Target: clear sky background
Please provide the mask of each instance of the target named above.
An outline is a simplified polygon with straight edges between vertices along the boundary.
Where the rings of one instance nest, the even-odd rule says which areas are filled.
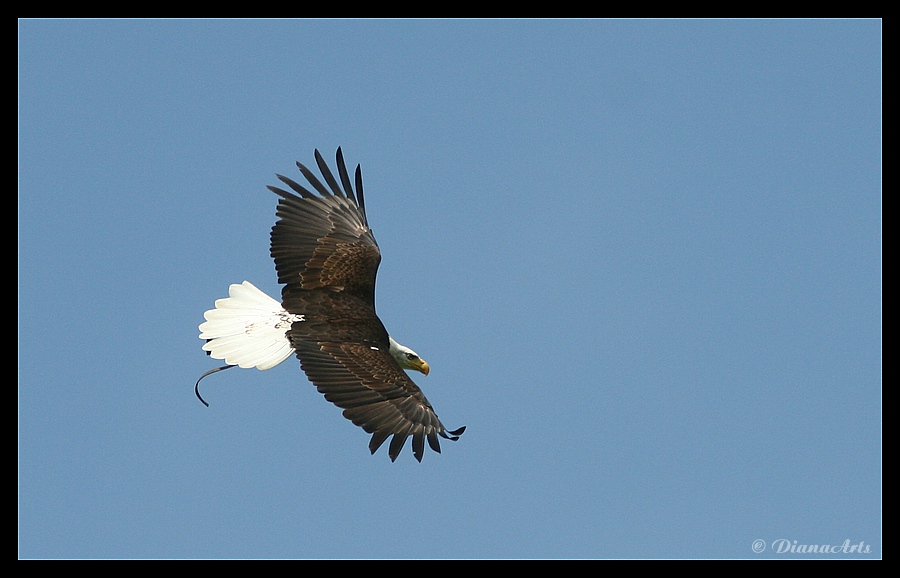
[[[869,553],[829,552],[827,558],[882,557],[882,23],[876,20],[518,21],[19,20],[18,30],[18,557],[286,558],[783,558],[775,543],[869,546]],[[469,426],[462,439],[416,463],[408,445],[396,463],[367,449],[369,436],[346,420],[306,380],[294,358],[269,371],[232,369],[204,381],[205,408],[193,395],[194,381],[218,363],[204,355],[196,326],[230,284],[248,280],[275,297],[281,294],[267,247],[277,198],[265,188],[280,173],[300,179],[295,160],[312,166],[316,147],[331,163],[340,145],[350,165],[362,164],[370,223],[383,251],[377,294],[378,312],[392,335],[427,358],[433,372],[415,376],[447,427]]]

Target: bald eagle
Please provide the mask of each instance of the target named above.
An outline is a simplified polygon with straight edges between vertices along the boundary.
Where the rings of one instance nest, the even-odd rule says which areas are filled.
[[[203,348],[212,358],[225,360],[226,365],[205,372],[195,384],[195,395],[206,405],[199,393],[199,382],[209,374],[233,367],[271,369],[295,353],[305,374],[328,401],[343,409],[343,416],[372,435],[368,448],[373,454],[390,436],[389,457],[394,462],[411,436],[414,457],[421,462],[426,439],[433,451],[440,453],[439,437],[456,441],[466,428],[447,431],[424,394],[404,370],[415,370],[427,375],[430,366],[411,349],[393,340],[375,312],[375,282],[381,254],[366,217],[360,166],[355,169],[355,193],[339,147],[336,156],[340,184],[317,149],[314,156],[327,187],[301,162],[296,165],[316,193],[285,176],[276,175],[292,192],[273,186],[267,187],[279,197],[269,251],[274,260],[279,284],[283,284],[281,304],[247,281],[229,286],[229,297],[215,301],[215,308],[204,312],[205,321],[199,327]]]

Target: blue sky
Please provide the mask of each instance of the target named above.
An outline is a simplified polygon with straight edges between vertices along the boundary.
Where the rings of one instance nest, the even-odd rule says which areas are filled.
[[[875,20],[699,21],[19,20],[18,30],[18,556],[25,558],[882,558],[882,22]],[[429,360],[432,373],[416,377],[447,427],[469,426],[463,438],[416,464],[408,447],[396,463],[367,451],[368,436],[319,395],[292,358],[270,371],[231,370],[204,381],[205,408],[193,395],[196,377],[217,364],[203,353],[196,325],[229,284],[248,280],[275,297],[280,291],[267,247],[277,198],[265,188],[280,173],[299,178],[294,161],[312,164],[316,147],[331,161],[338,145],[351,165],[362,164],[370,223],[384,255],[378,278],[377,309],[391,334]],[[781,553],[778,545],[840,545],[866,545],[869,552]]]

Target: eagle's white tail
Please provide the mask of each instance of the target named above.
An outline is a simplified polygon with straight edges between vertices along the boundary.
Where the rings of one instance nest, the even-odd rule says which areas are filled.
[[[202,346],[214,359],[223,359],[228,364],[246,368],[255,367],[261,370],[271,369],[293,355],[294,350],[286,336],[293,322],[303,320],[303,316],[291,314],[282,308],[281,304],[261,291],[249,282],[245,281],[241,284],[232,284],[229,288],[229,297],[215,301],[215,308],[204,312],[206,321],[199,326],[200,338],[208,341]]]

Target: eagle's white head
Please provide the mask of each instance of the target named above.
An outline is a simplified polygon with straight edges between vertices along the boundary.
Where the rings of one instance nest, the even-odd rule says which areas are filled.
[[[389,352],[402,368],[416,370],[427,376],[430,370],[428,363],[419,357],[417,353],[411,349],[398,343],[391,337],[389,336],[390,344]]]

